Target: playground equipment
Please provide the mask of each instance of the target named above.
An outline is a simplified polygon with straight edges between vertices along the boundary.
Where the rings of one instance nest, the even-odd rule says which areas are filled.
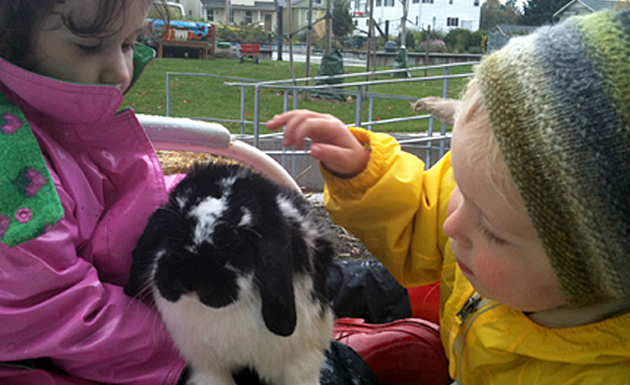
[[[165,47],[182,47],[188,49],[199,50],[199,59],[207,59],[209,55],[214,55],[216,40],[216,32],[213,24],[174,20],[167,23],[163,20],[158,20],[148,19],[153,29],[154,34],[159,36],[157,44],[158,57],[163,57],[163,52]]]
[[[260,44],[241,44],[241,48],[240,50],[241,54],[240,59],[240,63],[242,63],[248,58],[252,59],[258,65],[260,61]]]

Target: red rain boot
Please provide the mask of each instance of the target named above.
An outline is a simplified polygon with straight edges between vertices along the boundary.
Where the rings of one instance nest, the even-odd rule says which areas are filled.
[[[341,318],[336,321],[334,329],[333,338],[352,347],[366,362],[370,366],[380,385],[443,385],[452,383],[448,373],[448,362],[440,339],[439,328],[436,324],[425,320],[412,318],[400,320],[384,324],[367,324],[363,319],[351,318]]]

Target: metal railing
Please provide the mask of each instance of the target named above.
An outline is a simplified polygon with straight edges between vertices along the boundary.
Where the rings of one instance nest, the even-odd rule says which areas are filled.
[[[355,121],[347,124],[372,130],[383,124],[394,124],[411,121],[428,119],[428,128],[426,132],[411,134],[393,134],[402,146],[424,159],[426,166],[430,167],[436,161],[448,150],[450,139],[445,122],[440,122],[439,130],[435,128],[435,118],[430,115],[416,115],[387,119],[374,120],[374,101],[380,99],[416,101],[417,97],[370,92],[370,87],[392,84],[437,81],[442,81],[442,97],[448,97],[450,79],[470,78],[473,73],[457,74],[450,74],[451,68],[479,64],[476,62],[466,62],[449,64],[356,73],[339,75],[266,81],[208,74],[170,72],[166,73],[166,86],[167,90],[166,115],[171,116],[171,91],[170,84],[172,76],[198,76],[223,79],[226,86],[240,87],[240,119],[224,119],[205,117],[193,118],[222,123],[240,124],[240,132],[239,139],[252,142],[255,147],[259,148],[262,140],[276,140],[280,143],[282,139],[282,133],[261,134],[261,95],[264,90],[272,89],[281,91],[283,98],[283,111],[297,109],[300,95],[325,92],[353,97],[355,101]],[[280,146],[280,148],[264,150],[270,155],[281,157],[280,163],[287,169],[291,168],[291,174],[295,177],[298,172],[296,168],[296,157],[309,155],[309,150],[288,149]],[[441,68],[444,73],[438,76],[404,77],[394,77],[382,79],[383,75],[392,75],[400,72],[413,73]],[[245,112],[247,89],[254,89],[254,107],[253,120],[247,120]],[[250,136],[245,134],[245,125],[252,125],[254,134]],[[363,122],[364,102],[368,102],[367,120]],[[319,82],[334,82],[342,79],[343,82],[335,84],[315,84]],[[292,107],[289,102],[289,95],[292,95]]]

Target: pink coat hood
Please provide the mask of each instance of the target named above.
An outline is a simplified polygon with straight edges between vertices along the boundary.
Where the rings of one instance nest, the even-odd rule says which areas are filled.
[[[124,98],[117,88],[109,86],[81,85],[54,80],[26,71],[0,59],[0,90],[22,109],[41,147],[65,213],[60,221],[41,236],[11,248],[0,243],[0,362],[16,361],[42,357],[47,357],[68,375],[0,365],[0,384],[83,384],[88,383],[143,384],[175,384],[184,366],[156,312],[140,301],[130,299],[123,292],[131,262],[131,252],[151,213],[167,199],[167,191],[176,180],[165,180],[154,150],[132,110],[117,112]]]

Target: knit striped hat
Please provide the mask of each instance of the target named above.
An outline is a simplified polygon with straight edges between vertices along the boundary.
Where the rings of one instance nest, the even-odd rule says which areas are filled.
[[[630,298],[630,11],[619,12],[603,11],[584,17],[575,17],[553,26],[539,28],[531,35],[512,39],[506,47],[486,57],[476,70],[476,76],[497,142],[553,267],[568,305],[580,306],[613,299]]]

